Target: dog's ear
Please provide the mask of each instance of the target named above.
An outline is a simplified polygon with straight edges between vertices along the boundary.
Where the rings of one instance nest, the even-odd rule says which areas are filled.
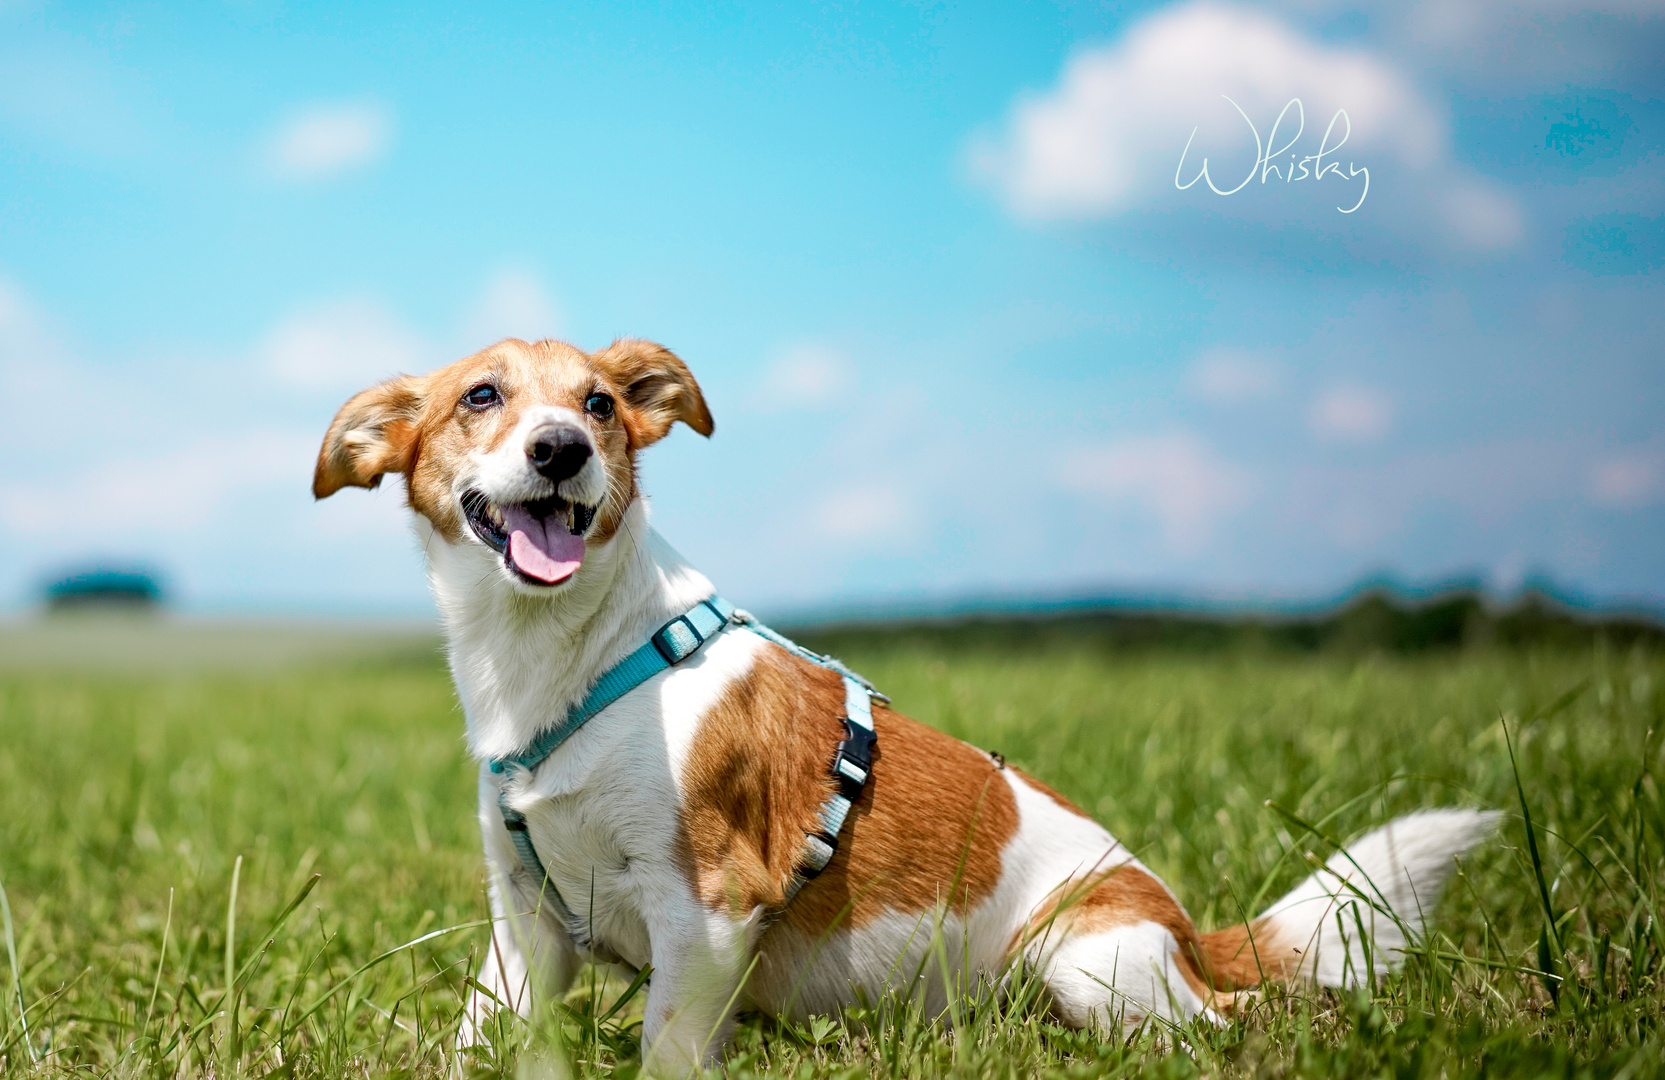
[[[680,420],[703,436],[710,437],[715,427],[698,384],[683,361],[667,349],[652,342],[634,339],[619,339],[592,358],[624,392],[625,403],[631,416],[632,441],[637,450],[664,438],[675,421]]]
[[[425,379],[402,375],[353,396],[339,411],[323,440],[312,485],[315,498],[322,499],[348,485],[375,489],[384,473],[408,471],[417,448],[417,419],[424,401]]]

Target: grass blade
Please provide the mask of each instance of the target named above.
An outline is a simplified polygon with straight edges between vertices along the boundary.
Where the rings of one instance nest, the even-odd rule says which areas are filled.
[[[1546,922],[1547,932],[1555,937],[1555,942],[1559,947],[1559,937],[1556,927],[1556,919],[1536,839],[1535,828],[1521,778],[1518,760],[1505,718],[1500,717],[1511,766],[1514,784],[1524,820],[1529,857]]]
[[[225,1048],[225,1072],[229,1075],[235,1068],[235,1064],[239,1057],[238,1046],[239,1036],[237,1019],[235,949],[237,897],[243,858],[240,854],[235,860],[231,879],[227,911],[226,936],[224,959],[225,989],[223,997],[225,1004],[223,1010],[227,1018],[227,1034]]]
[[[491,925],[492,920],[488,919],[476,920],[433,931],[386,951],[372,958],[335,983],[282,1029],[279,1038],[285,1038],[320,1009],[325,1004],[360,975],[390,958],[427,941],[459,931]]]
[[[236,975],[235,984],[239,991],[245,986],[256,970],[259,961],[274,942],[276,935],[321,880],[321,874],[314,873],[274,920],[261,937],[266,940],[260,951],[248,958]]]
[[[13,921],[8,897],[2,881],[0,881],[0,924],[3,928],[21,1029],[21,1038],[32,1062],[39,1062],[28,1033],[27,1010],[24,1001],[19,964],[15,942]]]
[[[154,1006],[159,990],[166,958],[174,906],[175,890],[170,887],[167,913],[159,953],[156,973],[150,998],[147,1007],[145,1021],[140,1034],[148,1034],[154,1013]]]

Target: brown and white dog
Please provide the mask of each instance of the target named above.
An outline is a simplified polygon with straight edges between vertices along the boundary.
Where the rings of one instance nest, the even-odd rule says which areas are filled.
[[[783,908],[785,890],[833,781],[828,762],[843,732],[844,690],[839,676],[748,632],[728,631],[607,707],[534,770],[508,779],[507,805],[523,813],[550,880],[585,923],[591,946],[580,953],[517,856],[497,807],[502,780],[482,766],[478,801],[497,929],[466,1016],[458,1047],[471,1046],[494,997],[528,1013],[529,991],[560,992],[590,957],[651,966],[642,1046],[649,1070],[674,1074],[716,1060],[739,1008],[799,1018],[899,990],[937,1004],[980,979],[1003,980],[1019,965],[1043,979],[1055,1014],[1068,1025],[1108,1027],[1221,1015],[1237,994],[1272,978],[1305,978],[1333,986],[1369,979],[1419,932],[1454,859],[1491,829],[1492,815],[1458,809],[1405,816],[1362,839],[1250,923],[1200,934],[1170,891],[1099,825],[1044,784],[972,747],[875,704],[878,753],[832,863]],[[590,355],[561,342],[508,340],[424,377],[399,377],[352,397],[329,427],[316,468],[316,497],[402,473],[445,629],[472,752],[482,761],[516,754],[584,697],[592,682],[667,622],[714,592],[712,584],[650,530],[635,458],[679,421],[708,436],[714,422],[685,363],[658,344],[625,339]]]

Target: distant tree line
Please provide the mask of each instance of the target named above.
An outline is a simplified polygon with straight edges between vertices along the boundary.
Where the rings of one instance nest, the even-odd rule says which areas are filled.
[[[1059,612],[979,614],[800,627],[791,634],[809,647],[836,654],[872,647],[910,645],[956,650],[1049,650],[1062,647],[1123,651],[1133,649],[1208,651],[1238,648],[1302,652],[1333,651],[1377,651],[1411,653],[1466,647],[1588,646],[1602,640],[1619,648],[1637,644],[1665,646],[1665,624],[1645,614],[1584,612],[1538,592],[1529,592],[1507,606],[1492,605],[1480,591],[1462,590],[1420,600],[1403,598],[1385,590],[1372,588],[1328,611],[1304,614],[1239,613],[1113,608]]]

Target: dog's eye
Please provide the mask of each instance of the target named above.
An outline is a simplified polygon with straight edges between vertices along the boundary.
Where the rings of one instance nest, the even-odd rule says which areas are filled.
[[[592,415],[603,420],[610,418],[614,412],[614,401],[611,396],[603,393],[596,393],[589,396],[585,402],[585,410]]]
[[[463,402],[471,407],[483,409],[500,403],[502,398],[496,387],[488,383],[474,387],[463,396]]]

